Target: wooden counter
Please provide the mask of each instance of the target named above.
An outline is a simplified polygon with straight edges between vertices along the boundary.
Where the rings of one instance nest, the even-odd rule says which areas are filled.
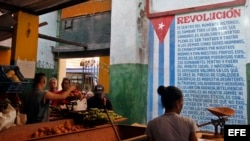
[[[3,141],[22,141],[26,140],[35,141],[33,140],[40,141],[73,141],[79,141],[79,137],[81,140],[92,141],[118,141],[118,139],[113,128],[111,124],[105,124],[91,128],[84,128],[78,131],[74,131],[69,133],[65,133],[46,136],[37,138],[33,138],[31,137],[32,133],[35,133],[39,128],[44,127],[53,127],[64,123],[67,121],[71,121],[71,119],[67,119],[65,120],[61,120],[49,122],[32,124],[19,126],[12,127],[8,129],[4,130],[0,132],[0,140]],[[115,124],[114,126],[119,135],[120,139],[123,141],[141,141],[146,140],[146,135],[144,134],[146,129],[145,127],[138,127],[134,126],[122,125]]]
[[[222,137],[215,137],[213,132],[203,131],[198,131],[197,134],[197,136],[199,140],[197,141],[224,141],[224,138]]]

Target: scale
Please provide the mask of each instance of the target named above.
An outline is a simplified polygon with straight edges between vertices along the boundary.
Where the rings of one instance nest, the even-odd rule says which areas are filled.
[[[218,117],[217,119],[211,119],[211,121],[203,124],[198,125],[198,127],[206,126],[207,125],[212,124],[214,127],[214,134],[211,135],[205,134],[202,135],[202,138],[206,139],[217,138],[223,138],[224,136],[224,126],[226,122],[230,116],[234,115],[235,111],[231,108],[227,107],[214,107],[212,108],[208,108],[206,109],[214,115]],[[220,131],[219,133],[219,129],[220,127]]]
[[[75,100],[71,100],[73,101],[69,101],[66,105],[66,106],[69,111],[73,111],[74,110],[74,106],[77,105],[77,101]]]

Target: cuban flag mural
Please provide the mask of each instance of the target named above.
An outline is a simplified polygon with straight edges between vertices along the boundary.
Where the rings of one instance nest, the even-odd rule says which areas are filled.
[[[246,39],[248,24],[245,13],[247,13],[243,7],[237,7],[233,8],[228,8],[182,14],[179,15],[150,18],[149,33],[148,85],[147,114],[148,121],[164,113],[164,109],[161,104],[161,99],[157,92],[157,88],[161,85],[167,86],[172,85],[179,87],[182,91],[184,96],[184,104],[181,115],[187,116],[193,118],[202,129],[213,131],[215,129],[212,124],[204,126],[206,122],[215,121],[221,119],[228,124],[247,124],[248,120],[247,95],[249,93],[250,71],[249,59],[247,53],[248,52],[247,45],[249,41]],[[211,112],[210,108],[228,109],[223,111],[219,115]]]
[[[149,29],[149,62],[148,67],[149,65],[148,94],[148,112],[147,119],[151,119],[163,113],[163,108],[160,101],[160,98],[157,93],[157,88],[161,85],[174,85],[174,78],[175,74],[174,65],[175,60],[174,51],[174,46],[175,48],[174,41],[175,31],[174,16],[165,16],[167,17],[163,17],[151,19],[151,21]]]

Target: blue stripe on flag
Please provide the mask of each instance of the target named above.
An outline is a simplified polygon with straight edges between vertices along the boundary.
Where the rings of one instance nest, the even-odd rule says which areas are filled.
[[[149,29],[149,41],[148,58],[149,56],[148,61],[148,89],[147,106],[147,119],[148,121],[152,119],[153,115],[152,116],[153,106],[153,84],[152,86],[153,82],[153,66],[154,50],[153,52],[154,48],[154,29],[152,24],[150,24]]]
[[[161,86],[159,85],[164,85],[164,50],[165,46],[164,45],[164,41],[163,43],[159,43],[159,54],[158,52],[159,56],[159,64],[158,68],[159,66],[158,73],[158,85]],[[160,115],[164,112],[163,111],[162,107],[161,102],[158,102],[158,115]],[[158,101],[161,101],[161,97],[159,95],[158,100]]]
[[[170,67],[169,73],[170,71],[169,79],[170,79],[169,81],[170,85],[175,85],[175,20],[173,20],[169,29],[170,34],[169,39],[170,37],[169,42],[170,40],[169,53],[170,51],[169,56],[170,61],[169,63],[171,64],[169,65]]]

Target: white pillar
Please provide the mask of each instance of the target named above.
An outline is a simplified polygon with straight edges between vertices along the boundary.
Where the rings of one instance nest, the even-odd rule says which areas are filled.
[[[61,87],[61,83],[64,77],[66,77],[66,59],[59,59],[58,72],[58,90],[59,90],[63,89]]]
[[[147,64],[147,27],[148,29],[147,22],[148,22],[145,13],[145,0],[116,0],[112,1],[111,30],[111,36],[110,59],[110,64],[117,64],[136,63],[140,63]]]

